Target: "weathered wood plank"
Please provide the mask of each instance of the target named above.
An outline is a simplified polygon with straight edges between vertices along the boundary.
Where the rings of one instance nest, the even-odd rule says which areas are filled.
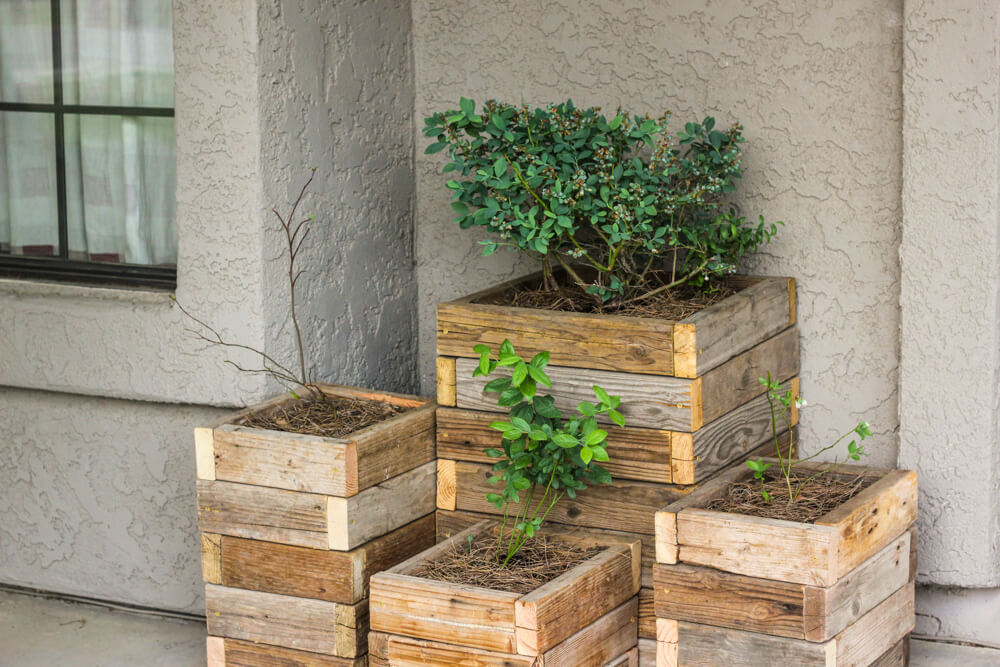
[[[675,374],[692,378],[704,374],[745,350],[795,324],[794,291],[796,282],[791,278],[763,277],[745,277],[747,287],[721,301],[676,323],[682,332],[680,342],[675,329],[675,344],[677,348],[674,357]]]
[[[508,653],[478,649],[441,642],[396,635],[386,635],[387,650],[385,664],[394,667],[451,667],[458,665],[465,667],[538,667],[538,662],[534,657],[512,655]]]
[[[210,637],[208,642],[218,641],[217,656],[209,658],[208,667],[365,667],[367,663],[367,656],[348,658],[326,655],[247,641]]]
[[[357,461],[357,490],[361,491],[381,483],[433,460],[436,456],[435,438],[437,404],[431,403],[402,413],[391,419],[372,425],[353,434],[351,438],[355,444]]]
[[[638,644],[638,651],[639,667],[657,667],[657,642],[652,639],[648,639],[640,637]]]
[[[702,420],[706,425],[734,408],[756,397],[765,395],[766,389],[758,380],[770,373],[775,380],[783,382],[799,373],[799,329],[792,326],[714,368],[701,377]]]
[[[431,461],[419,467],[371,487],[350,498],[327,497],[327,512],[328,548],[338,550],[349,550],[434,511],[436,492],[436,461]]]
[[[373,629],[391,634],[438,641],[492,651],[512,653],[516,650],[514,604],[520,595],[466,585],[446,583],[388,571],[373,575],[370,584],[370,599]]]
[[[540,655],[574,634],[583,626],[591,623],[637,594],[639,587],[639,574],[633,558],[633,549],[624,545],[611,546],[556,578],[520,598],[515,604],[517,652],[523,655]],[[601,663],[620,653],[625,649],[609,654]],[[638,543],[634,551],[638,558]]]
[[[198,479],[212,480],[216,480],[214,441],[213,430],[209,428],[198,427],[194,429],[196,453],[196,473]]]
[[[910,582],[868,612],[836,636],[836,665],[869,665],[890,649],[901,639],[913,630],[915,622],[914,595],[914,583]]]
[[[682,564],[670,565],[658,563],[654,567],[655,615],[664,618],[801,639],[805,637],[804,624],[804,585],[733,574],[705,567]]]
[[[472,347],[479,343],[485,343],[495,349],[506,339],[511,340],[521,357],[530,358],[542,350],[551,352],[551,364],[558,366],[644,373],[659,375],[671,375],[673,370],[672,321],[603,314],[575,313],[511,307],[462,301],[438,304],[437,354],[459,357],[476,357]]]
[[[606,664],[605,667],[639,667],[639,656],[638,647],[634,647],[633,649]]]
[[[221,563],[221,545],[222,535],[207,533],[201,533],[202,574],[205,583],[222,584]]]
[[[437,403],[442,406],[454,406],[456,403],[456,372],[455,359],[448,357],[438,357],[436,363],[436,371]]]
[[[326,496],[220,481],[197,480],[200,532],[229,535],[318,548],[328,548],[326,509]]]
[[[684,487],[679,487],[628,480],[616,480],[610,485],[589,488],[586,494],[575,500],[564,498],[551,511],[547,520],[557,523],[653,535],[654,531],[653,520],[654,512],[685,493]],[[490,465],[458,461],[454,464],[456,496],[454,509],[495,515],[501,512],[485,499],[485,495],[495,490],[487,481]]]
[[[621,605],[602,616],[542,654],[541,665],[547,667],[601,667],[637,645],[637,634],[638,604],[636,598],[632,597]]]
[[[833,667],[835,654],[833,642],[817,643],[680,621],[668,621],[675,625],[673,642],[660,639],[657,643],[657,666],[716,665],[730,667],[759,667],[763,665],[794,665],[798,667]],[[667,619],[659,619],[657,623],[663,623]]]
[[[914,471],[895,470],[887,473],[879,480],[839,507],[817,520],[816,525],[834,527],[839,533],[839,541],[837,549],[837,578],[842,577],[867,559],[901,534],[917,519],[917,477]]]
[[[911,579],[910,566],[910,553],[915,541],[915,534],[908,531],[840,579],[831,588],[805,587],[803,599],[804,609],[804,638],[813,641],[825,641],[832,638],[905,585]]]
[[[641,428],[608,426],[608,448],[611,460],[604,465],[614,477],[618,478],[667,483],[671,483],[671,431]],[[502,436],[500,432],[490,428],[488,424],[506,417],[500,413],[439,407],[437,419],[437,450],[439,458],[486,463],[496,462],[484,453],[484,449],[500,447]]]
[[[444,458],[439,458],[437,462],[436,501],[436,508],[446,510],[455,510],[457,489],[456,487],[457,481],[455,466],[455,461]]]
[[[770,411],[766,396],[759,396],[706,425],[692,434],[674,433],[672,438],[671,473],[673,484],[693,484],[701,481],[730,464],[746,459],[752,451],[772,441]],[[788,453],[788,432],[782,432],[778,437],[783,453]],[[798,393],[799,380],[796,376],[783,385]],[[792,420],[793,432],[798,421],[797,411],[793,411]],[[766,454],[774,455],[775,450],[771,444]]]
[[[654,589],[651,587],[644,587],[640,589],[638,597],[639,609],[639,620],[638,629],[640,638],[655,639],[656,635],[656,618],[654,598]]]
[[[549,366],[546,370],[554,389],[545,391],[553,396],[557,408],[568,414],[582,401],[595,401],[592,385],[599,385],[612,395],[621,395],[620,410],[629,426],[689,432],[693,430],[693,406],[697,398],[691,391],[697,381],[663,376],[643,375],[586,369]],[[498,409],[496,395],[483,393],[483,388],[490,378],[471,376],[478,363],[472,359],[458,358],[456,362],[456,406],[460,408],[489,411]],[[507,369],[503,369],[494,374],[499,378]]]
[[[357,450],[351,442],[329,438],[233,425],[223,425],[214,430],[214,443],[215,475],[218,480],[313,493],[346,496],[357,492]]]
[[[695,508],[686,508],[677,515],[677,537],[680,562],[712,567],[730,572],[769,579],[821,586],[830,586],[836,583],[838,530],[830,527],[703,510]]]
[[[208,633],[214,636],[251,641],[300,650],[345,657],[358,657],[366,652],[366,637],[368,629],[368,601],[351,605],[231,588],[207,584],[205,589]]]
[[[392,566],[435,544],[435,517],[430,514],[348,552],[323,550],[227,536],[221,536],[221,580],[214,582],[225,586],[349,604],[360,602],[368,595],[368,581],[372,574]]]

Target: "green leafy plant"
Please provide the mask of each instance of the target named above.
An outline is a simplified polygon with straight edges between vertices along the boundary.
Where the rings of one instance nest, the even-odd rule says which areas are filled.
[[[859,443],[872,435],[869,424],[865,421],[860,421],[855,427],[843,434],[832,443],[809,456],[801,459],[792,459],[790,454],[786,459],[779,442],[779,421],[788,433],[789,441],[788,452],[794,451],[794,432],[792,428],[792,408],[800,409],[807,405],[806,401],[789,390],[784,390],[768,371],[766,377],[759,378],[759,382],[766,387],[766,394],[770,409],[772,439],[774,443],[781,473],[785,481],[790,502],[795,502],[807,484],[817,478],[835,472],[846,460],[859,461],[862,456],[867,456],[864,445]],[[843,463],[836,458],[829,466],[793,484],[792,478],[794,467],[800,464],[813,459],[835,447],[852,435],[858,437],[848,443],[847,457]],[[759,457],[755,460],[749,460],[745,462],[753,472],[754,479],[760,481],[762,496],[767,503],[774,500],[766,489],[767,471],[773,464]]]
[[[687,124],[674,140],[667,132],[668,112],[656,118],[619,111],[611,118],[604,117],[598,108],[577,109],[571,101],[534,109],[490,100],[478,112],[474,101],[461,97],[459,109],[435,113],[425,120],[424,134],[434,139],[427,154],[449,149],[451,159],[442,170],[456,174],[446,185],[454,192],[452,206],[461,228],[482,227],[493,237],[482,241],[485,256],[505,246],[541,259],[546,286],[555,289],[551,264],[556,261],[576,283],[603,303],[613,305],[645,299],[657,293],[686,283],[710,289],[715,279],[735,271],[740,259],[776,234],[776,224],[749,223],[725,197],[734,190],[741,175],[740,144],[744,141],[740,124],[717,130],[713,117]]]
[[[484,388],[485,392],[498,395],[498,406],[509,408],[509,420],[493,422],[490,427],[502,433],[501,447],[484,450],[489,457],[500,460],[493,465],[490,483],[504,485],[500,492],[487,494],[486,499],[498,508],[503,508],[503,521],[497,542],[498,558],[505,567],[526,541],[536,535],[552,508],[565,496],[575,498],[577,493],[591,485],[610,484],[610,473],[596,463],[608,461],[606,446],[607,432],[597,426],[597,415],[605,415],[612,422],[624,427],[625,421],[619,410],[620,397],[608,395],[602,387],[592,386],[597,402],[580,402],[575,415],[566,420],[556,407],[552,395],[538,393],[538,386],[551,387],[551,382],[545,371],[549,358],[549,352],[540,352],[527,362],[518,355],[509,340],[504,340],[494,360],[490,346],[479,344],[474,349],[480,360],[473,376],[489,376],[503,368],[505,374],[489,381]]]

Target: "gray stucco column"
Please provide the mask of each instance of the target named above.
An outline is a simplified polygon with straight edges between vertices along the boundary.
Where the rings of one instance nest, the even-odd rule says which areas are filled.
[[[904,4],[903,224],[901,250],[900,466],[917,470],[920,476],[920,563],[918,579],[922,584],[966,589],[996,589],[1000,584],[1000,432],[997,419],[1000,402],[1000,191],[1000,66],[997,49],[998,21],[996,4],[983,0],[913,0]],[[927,587],[918,601],[919,631],[1000,642],[1000,595],[997,590],[970,592]]]

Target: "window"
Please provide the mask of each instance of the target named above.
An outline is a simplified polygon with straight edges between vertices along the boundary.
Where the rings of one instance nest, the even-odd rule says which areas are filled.
[[[177,248],[175,220],[176,182],[174,140],[172,19],[171,0],[0,0],[0,275],[171,287],[174,283]]]

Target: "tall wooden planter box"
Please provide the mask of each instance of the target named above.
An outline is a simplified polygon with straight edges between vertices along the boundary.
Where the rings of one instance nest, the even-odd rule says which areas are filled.
[[[372,577],[370,611],[374,634],[372,658],[397,667],[409,665],[450,665],[454,664],[599,667],[628,657],[637,644],[640,543],[626,539],[584,535],[574,531],[546,530],[546,538],[602,548],[599,552],[526,595],[475,586],[442,582],[417,575],[419,566],[465,544],[468,535],[480,535],[493,540],[498,523],[489,519],[476,524],[403,563]]]
[[[842,466],[841,473],[870,477],[871,484],[845,503],[810,523],[764,518],[703,509],[713,500],[724,495],[733,482],[745,480],[753,473],[738,465],[657,513],[654,580],[658,665],[757,665],[761,664],[836,665],[905,664],[905,640],[914,625],[913,582],[916,565],[916,542],[917,482],[913,471],[875,469],[858,466]],[[804,463],[797,470],[820,470],[824,464]]]
[[[407,559],[435,543],[435,405],[429,399],[344,387],[322,386],[330,396],[389,402],[407,410],[339,439],[254,428],[242,423],[247,414],[268,410],[293,399],[286,395],[239,412],[213,427],[196,429],[199,516],[208,628],[209,665],[255,665],[266,664],[359,666],[366,663],[368,624],[368,588],[371,575]]]
[[[439,305],[437,328],[438,415],[437,420],[439,524],[497,513],[484,497],[491,489],[485,474],[492,462],[482,450],[499,446],[501,435],[488,425],[499,418],[495,396],[481,392],[487,379],[471,377],[478,358],[472,348],[481,342],[496,350],[506,338],[525,359],[544,349],[550,352],[549,374],[557,407],[571,412],[581,400],[593,400],[593,383],[620,397],[626,428],[608,424],[608,468],[615,482],[609,487],[590,488],[581,501],[563,501],[548,518],[560,524],[621,532],[646,543],[640,603],[640,637],[655,642],[652,579],[653,516],[658,509],[681,498],[733,462],[750,456],[773,455],[769,406],[758,378],[770,372],[797,394],[799,358],[793,278],[734,277],[739,292],[678,322],[652,318],[550,311],[497,305],[499,295],[517,281]]]

